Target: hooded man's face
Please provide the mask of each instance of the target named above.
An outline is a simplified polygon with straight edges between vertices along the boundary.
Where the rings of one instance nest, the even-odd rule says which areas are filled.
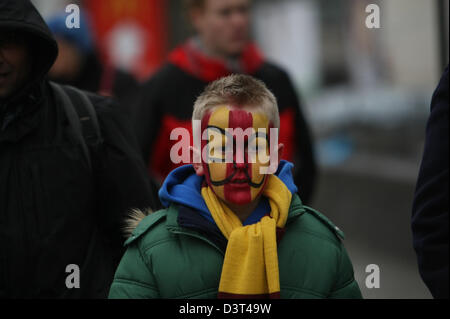
[[[269,155],[269,130],[272,125],[265,114],[256,108],[251,109],[221,106],[206,114],[202,120],[201,129],[203,133],[202,144],[202,149],[208,156],[202,155],[201,173],[205,178],[208,185],[220,199],[226,202],[239,205],[248,204],[256,199],[262,192],[266,184],[268,175],[263,173],[261,168],[266,167],[270,164],[263,161],[260,155]],[[230,143],[232,140],[232,148]]]
[[[29,52],[26,37],[20,33],[10,30],[0,30],[0,99],[4,99],[8,98],[24,86],[29,78],[31,71],[31,60],[29,56]]]

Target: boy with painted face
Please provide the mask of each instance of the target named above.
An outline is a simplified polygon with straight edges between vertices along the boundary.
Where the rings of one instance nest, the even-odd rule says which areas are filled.
[[[225,152],[219,152],[219,158],[210,156],[202,164],[194,166],[198,175],[204,175],[209,186],[219,198],[231,205],[247,205],[255,201],[263,189],[267,180],[267,175],[262,172],[264,167],[269,163],[261,163],[257,151],[267,156],[269,144],[268,135],[270,126],[267,116],[253,107],[247,109],[241,106],[220,106],[204,115],[201,122],[201,126],[203,134],[207,133],[207,139],[202,140],[202,149],[219,150],[225,149]],[[218,131],[220,135],[208,134],[209,130]],[[227,161],[226,156],[231,153],[231,158]]]
[[[117,270],[110,292],[110,298],[357,298],[362,296],[354,278],[352,265],[342,243],[343,233],[322,214],[302,204],[292,177],[292,163],[281,160],[283,145],[276,142],[279,119],[276,99],[263,83],[249,76],[233,75],[216,81],[209,85],[195,102],[193,116],[194,139],[193,164],[179,167],[167,177],[159,193],[160,199],[165,208],[146,217],[140,212],[134,212],[132,219],[136,225],[125,245],[129,247]]]

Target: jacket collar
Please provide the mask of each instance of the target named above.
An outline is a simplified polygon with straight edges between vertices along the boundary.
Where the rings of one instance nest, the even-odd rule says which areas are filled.
[[[304,213],[305,213],[305,209],[300,198],[297,194],[293,194],[289,210],[288,218],[286,224],[286,225],[293,221],[296,218],[300,216]]]

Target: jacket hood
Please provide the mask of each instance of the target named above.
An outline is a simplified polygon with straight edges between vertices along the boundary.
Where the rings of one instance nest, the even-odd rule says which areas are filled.
[[[165,180],[159,192],[160,200],[164,207],[169,207],[171,203],[179,204],[190,207],[198,211],[207,218],[211,220],[210,213],[205,203],[201,194],[201,188],[205,177],[197,176],[192,165],[184,165],[172,171]],[[281,160],[275,175],[283,181],[287,187],[293,194],[297,192],[297,187],[294,182],[292,172],[293,164],[285,160]]]
[[[201,189],[204,179],[203,177],[196,175],[193,165],[185,165],[175,169],[166,177],[160,190],[159,191],[159,198],[164,207],[169,207],[171,203],[179,204],[193,208],[202,212],[203,213],[208,213],[209,211],[201,195]]]
[[[56,59],[58,52],[58,46],[50,31],[42,17],[37,10],[29,0],[0,0],[0,29],[6,28],[21,31],[29,35],[33,41],[32,45],[33,69],[32,81],[43,78],[47,73]]]

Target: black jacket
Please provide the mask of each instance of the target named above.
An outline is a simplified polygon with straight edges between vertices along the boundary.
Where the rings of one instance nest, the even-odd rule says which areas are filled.
[[[57,46],[42,18],[28,0],[1,0],[0,5],[0,28],[15,28],[26,32],[34,59],[29,83],[18,93],[7,100],[0,101],[0,298],[106,298],[118,262],[123,252],[121,229],[125,214],[131,208],[152,206],[150,186],[144,165],[136,150],[136,142],[130,128],[112,100],[92,94],[88,94],[97,112],[104,142],[91,150],[93,170],[89,169],[80,146],[72,142],[70,127],[62,106],[55,103],[54,93],[44,77],[57,56]],[[76,264],[80,270],[80,288],[67,289],[66,278],[73,273],[66,271],[66,266]]]
[[[448,65],[439,84],[433,95],[431,103],[431,113],[427,125],[425,147],[416,188],[413,207],[412,222],[413,244],[417,254],[419,269],[422,278],[435,298],[449,298],[449,292],[449,88]]]
[[[181,127],[191,130],[191,121],[194,103],[196,99],[203,91],[208,83],[233,73],[222,61],[214,60],[207,57],[194,48],[190,41],[171,52],[167,63],[148,81],[143,85],[141,100],[134,115],[134,126],[144,159],[148,164],[151,171],[156,177],[165,178],[169,172],[178,166],[170,160],[170,148],[178,141],[170,141],[170,134],[173,128]],[[300,103],[293,86],[286,72],[274,65],[264,60],[258,49],[251,43],[244,51],[240,59],[240,72],[249,74],[263,81],[276,97],[278,102],[280,117],[280,126],[279,141],[285,145],[283,159],[294,162],[295,166],[294,179],[299,188],[299,193],[303,202],[309,203],[313,191],[316,175],[316,168],[310,131],[303,115]]]

